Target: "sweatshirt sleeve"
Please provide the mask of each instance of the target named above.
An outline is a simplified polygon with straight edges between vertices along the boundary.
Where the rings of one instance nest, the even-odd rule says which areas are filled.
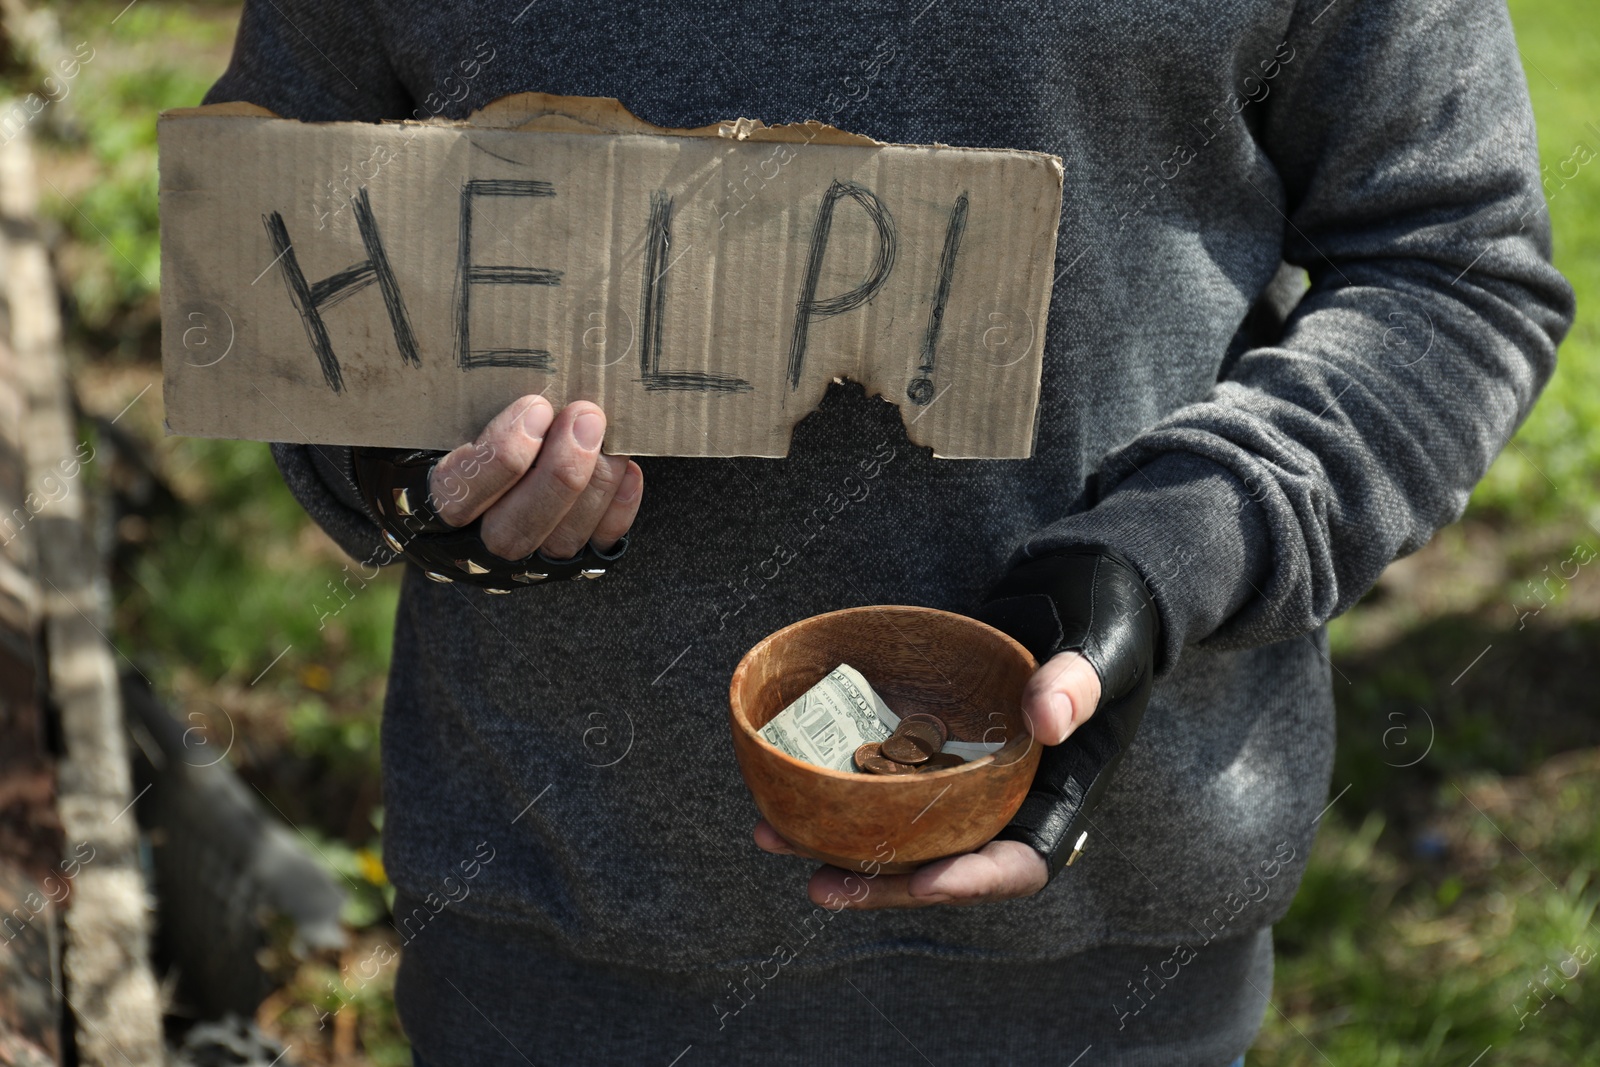
[[[366,1],[320,3],[315,0],[246,0],[229,67],[204,96],[203,103],[243,101],[265,107],[282,116],[308,121],[373,120],[408,117],[414,105],[379,44],[377,23]],[[316,523],[345,551],[358,560],[388,560],[375,519],[366,511],[355,488],[350,447],[274,442],[271,451],[290,490]]]
[[[1095,506],[1038,530],[1014,555],[1014,562],[1075,544],[1104,543],[1124,551],[1149,582],[1163,619],[1159,671],[1169,670],[1186,643],[1248,648],[1305,634],[1352,606],[1392,560],[1416,550],[1463,511],[1472,489],[1520,423],[1553,371],[1556,347],[1572,322],[1573,292],[1553,266],[1530,104],[1505,0],[1313,0],[1296,9],[1285,44],[1294,49],[1249,123],[1280,184],[1259,189],[1285,215],[1283,259],[1306,269],[1312,282],[1275,345],[1247,350],[1203,400],[1180,408],[1107,455],[1096,472]]]

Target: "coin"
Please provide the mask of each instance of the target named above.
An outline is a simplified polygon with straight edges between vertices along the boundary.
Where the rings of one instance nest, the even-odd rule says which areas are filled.
[[[967,762],[962,757],[953,753],[941,753],[933,754],[928,761],[917,768],[918,772],[923,772],[941,770],[962,766]]]
[[[917,722],[923,722],[931,724],[939,733],[939,747],[949,740],[949,727],[939,716],[926,712],[914,712],[900,718],[902,723]]]
[[[881,754],[889,759],[902,764],[913,765],[925,763],[936,750],[935,746],[930,745],[923,739],[904,731],[903,726],[881,743]]]
[[[854,754],[854,763],[857,768],[864,771],[869,770],[864,760],[871,759],[882,759],[879,742],[868,742],[858,747]]]
[[[896,732],[916,741],[931,754],[939,753],[947,737],[947,733],[929,722],[920,720],[902,720]]]
[[[916,773],[915,767],[899,763],[879,755],[871,755],[860,759],[858,765],[862,770],[872,774],[885,775],[902,775]]]

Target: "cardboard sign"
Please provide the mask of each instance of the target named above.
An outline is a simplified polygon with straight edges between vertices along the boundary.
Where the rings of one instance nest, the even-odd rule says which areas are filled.
[[[1037,152],[882,144],[813,123],[772,129],[745,120],[692,131],[662,131],[608,101],[523,94],[498,101],[464,121],[299,123],[241,103],[165,112],[159,124],[164,389],[169,433],[262,440],[446,448],[473,439],[490,418],[518,395],[542,391],[557,407],[582,397],[608,413],[607,451],[619,454],[785,456],[793,425],[817,405],[832,378],[850,378],[899,405],[912,440],[946,457],[1027,457],[1031,451],[1062,189],[1061,160]]]

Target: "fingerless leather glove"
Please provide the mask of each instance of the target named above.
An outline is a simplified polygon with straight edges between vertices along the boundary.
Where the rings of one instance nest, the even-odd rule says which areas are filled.
[[[1032,787],[1017,814],[996,838],[1023,841],[1046,857],[1052,878],[1078,855],[1091,815],[1136,733],[1150,694],[1160,625],[1156,607],[1142,578],[1124,556],[1105,545],[1088,545],[1036,558],[1018,565],[992,589],[973,616],[1012,636],[1029,649],[1041,666],[1058,652],[1077,651],[1087,659],[1100,678],[1102,691],[1095,713],[1060,745],[1045,747]]]
[[[481,539],[481,518],[459,528],[441,520],[430,492],[430,473],[445,451],[356,447],[352,451],[358,488],[365,504],[377,519],[388,547],[423,570],[427,577],[437,582],[458,582],[483,588],[486,593],[504,594],[521,587],[552,580],[600,578],[625,553],[629,538],[625,534],[609,552],[601,553],[588,544],[577,556],[564,560],[551,560],[538,550],[518,560],[507,560],[492,554]]]

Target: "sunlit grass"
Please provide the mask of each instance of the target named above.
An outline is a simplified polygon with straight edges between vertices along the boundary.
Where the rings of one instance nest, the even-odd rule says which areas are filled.
[[[1600,523],[1600,403],[1600,270],[1600,92],[1600,14],[1588,0],[1515,0],[1510,4],[1535,110],[1554,243],[1554,261],[1577,291],[1578,318],[1561,351],[1558,370],[1534,412],[1474,495],[1473,503],[1526,521],[1573,514]],[[1578,149],[1585,146],[1594,158],[1580,165],[1587,155]]]

